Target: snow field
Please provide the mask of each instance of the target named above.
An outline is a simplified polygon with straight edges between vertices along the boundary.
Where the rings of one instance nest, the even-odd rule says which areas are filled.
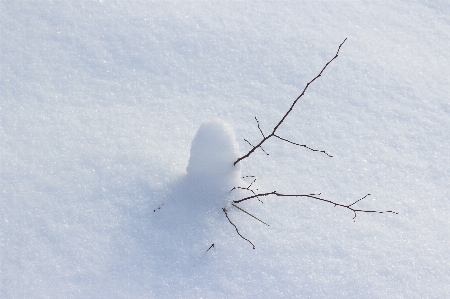
[[[1,22],[1,108],[0,297],[5,298],[338,298],[447,298],[450,292],[449,205],[449,71],[448,67],[449,7],[446,2],[399,1],[374,3],[360,2],[173,2],[1,2],[0,6]],[[241,163],[241,176],[255,175],[257,190],[302,193],[322,192],[322,197],[349,203],[369,193],[373,195],[357,204],[362,208],[399,210],[399,215],[359,215],[354,223],[350,211],[309,200],[269,198],[242,203],[242,207],[268,223],[270,228],[231,207],[229,216],[256,249],[238,236],[221,211],[222,201],[241,196],[237,193],[224,194],[232,180],[196,181],[188,178],[192,141],[199,141],[198,157],[207,159],[203,148],[226,143],[229,150],[211,156],[213,161],[231,161],[239,149],[242,154],[250,147],[242,138],[254,143],[261,137],[253,117],[257,116],[265,133],[270,131],[303,88],[331,58],[344,38],[348,38],[339,56],[300,101],[278,132],[281,136],[330,153],[332,158],[272,139],[263,146],[270,156],[258,151]],[[210,138],[197,132],[208,119],[222,119],[228,126],[203,125]],[[192,168],[200,172],[212,163],[199,158]],[[222,188],[214,201],[209,195]],[[212,242],[216,246],[204,254]],[[197,190],[209,185],[209,190]]]

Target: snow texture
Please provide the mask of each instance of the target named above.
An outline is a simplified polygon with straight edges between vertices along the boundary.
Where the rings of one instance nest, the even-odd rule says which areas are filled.
[[[0,45],[0,298],[450,298],[450,58],[448,54],[450,35],[450,6],[447,1],[154,1],[0,1]],[[354,221],[351,211],[310,199],[268,197],[241,202],[240,206],[271,226],[266,226],[230,205],[230,201],[252,194],[249,190],[230,191],[233,186],[248,187],[255,178],[254,191],[305,194],[321,192],[321,197],[348,204],[369,193],[373,194],[356,204],[356,208],[399,211],[398,215],[360,213]],[[343,38],[348,38],[337,57],[311,86],[277,131],[281,137],[330,153],[333,158],[272,138],[263,144],[267,155],[259,149],[233,168],[232,160],[252,147],[243,138],[255,145],[262,137],[253,117],[258,117],[262,131],[268,135],[304,87],[334,55]],[[253,242],[256,249],[238,235],[222,211],[223,206],[241,234]]]

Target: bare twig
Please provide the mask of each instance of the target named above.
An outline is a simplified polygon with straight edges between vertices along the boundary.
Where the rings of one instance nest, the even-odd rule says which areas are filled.
[[[260,125],[258,120],[255,116],[255,119],[257,123],[258,128],[261,133],[261,134],[263,137],[264,139],[265,137],[265,136],[262,131],[260,127]]]
[[[238,229],[234,223],[232,222],[228,216],[226,208],[222,208],[223,212],[225,213],[226,217],[230,223],[231,224],[233,225],[238,235],[243,239],[250,243],[253,247],[253,249],[255,249],[255,245],[249,240],[241,235]]]
[[[233,203],[239,203],[253,198],[273,195],[281,197],[305,197],[314,199],[332,204],[336,207],[337,206],[345,208],[352,211],[354,214],[353,220],[357,217],[357,212],[372,213],[390,213],[397,214],[399,213],[391,210],[386,211],[366,210],[360,209],[356,209],[352,207],[353,205],[369,196],[370,194],[365,195],[365,196],[349,205],[342,204],[318,197],[321,194],[283,194],[276,191],[272,191],[272,192],[257,194],[250,196],[244,198],[239,200],[234,200]]]
[[[212,248],[214,247],[214,243],[212,243],[212,245],[206,250],[205,254]]]
[[[257,220],[264,224],[268,226],[271,226],[269,225],[263,221],[252,214],[250,213],[238,206],[233,203],[232,202],[232,206],[233,206],[245,213]]]
[[[255,195],[257,194],[252,190],[254,189],[250,189],[254,182],[255,184],[256,180],[256,177],[250,184],[249,186],[245,188],[243,187],[233,187],[230,191],[230,192],[236,189],[247,190],[251,192]],[[254,178],[254,176],[247,176],[245,177],[242,178],[250,177]],[[257,196],[258,202],[259,200],[262,204],[263,202],[258,198]],[[256,190],[258,190],[257,188]]]
[[[250,146],[254,147],[248,140],[244,138],[244,142],[245,140]],[[261,145],[260,148],[266,155],[269,155],[262,147]]]
[[[275,134],[273,136],[279,139],[295,145],[302,147],[304,147],[312,151],[319,152],[323,153],[330,157],[334,157],[326,152],[327,151],[322,150],[318,150],[311,148],[306,145],[296,143],[281,137]]]
[[[314,199],[334,205],[334,207],[341,207],[352,211],[354,215],[353,220],[355,221],[358,212],[367,213],[387,213],[398,214],[398,212],[389,210],[385,211],[367,210],[354,208],[354,205],[366,198],[370,193],[348,205],[335,202],[321,197],[321,193],[301,194],[285,194],[275,191],[264,193],[257,193],[251,188],[256,179],[256,177],[248,187],[234,187],[230,192],[235,189],[248,190],[253,194],[241,199],[232,201],[231,205],[264,224],[268,226],[269,225],[250,213],[235,204],[255,198],[262,202],[260,197],[263,197],[272,195],[280,197],[304,197]],[[259,120],[255,117],[257,124],[257,126],[263,138],[255,145],[244,139],[252,148],[244,155],[238,158],[234,163],[235,165],[244,159],[248,158],[256,149],[260,148],[264,153],[269,154],[261,147],[271,136],[297,146],[303,147],[312,151],[320,152],[330,157],[333,157],[325,151],[314,149],[304,144],[297,143],[282,137],[275,133],[291,112],[298,101],[305,93],[308,88],[314,81],[320,77],[331,62],[335,60],[338,56],[341,48],[347,39],[346,37],[343,42],[339,46],[335,55],[332,59],[327,62],[318,75],[308,82],[301,93],[292,103],[289,109],[275,126],[269,135],[265,135],[261,128]],[[255,248],[254,244],[249,240],[242,236],[234,223],[229,219],[226,208],[222,208],[229,222],[235,227],[236,231],[241,238],[247,241]]]
[[[262,131],[259,125],[259,122],[257,121],[259,129],[264,138],[246,154],[237,159],[234,163],[234,166],[242,160],[250,156],[257,148],[261,147],[263,143],[272,137],[277,137],[282,140],[287,141],[286,139],[283,139],[276,135],[275,134],[277,130],[287,117],[293,109],[295,105],[298,101],[305,93],[309,86],[311,84],[317,79],[321,76],[324,71],[332,61],[336,59],[342,46],[348,38],[345,38],[343,42],[339,46],[337,51],[334,57],[329,61],[325,65],[317,76],[307,83],[304,89],[300,95],[295,99],[289,109],[282,118],[273,129],[269,135],[265,136]],[[319,152],[323,152],[329,156],[331,156],[323,151]],[[313,150],[306,146],[303,147]],[[295,144],[295,143],[288,141],[291,143]],[[298,144],[296,145],[303,146]],[[319,150],[314,150],[317,151]]]

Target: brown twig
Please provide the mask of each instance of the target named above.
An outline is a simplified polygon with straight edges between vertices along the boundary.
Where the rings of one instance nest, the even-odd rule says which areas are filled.
[[[305,197],[314,199],[318,200],[332,204],[336,207],[337,206],[345,208],[352,211],[354,214],[353,220],[357,217],[357,212],[372,213],[390,213],[397,214],[399,213],[391,210],[387,211],[366,210],[360,209],[356,209],[352,207],[353,205],[369,196],[370,194],[365,195],[365,196],[349,205],[342,204],[318,197],[318,195],[314,194],[285,194],[279,193],[276,191],[271,192],[252,195],[239,200],[234,200],[233,203],[238,203],[257,197],[261,197],[273,195],[281,197]]]
[[[214,247],[214,243],[212,243],[212,245],[206,250],[205,254],[212,248]]]
[[[261,145],[260,148],[266,155],[269,155],[262,147]],[[244,138],[244,142],[245,140],[249,145],[253,147],[253,146],[248,140]]]
[[[222,208],[223,212],[225,213],[226,217],[230,223],[231,224],[233,225],[238,235],[243,239],[250,243],[253,247],[253,249],[255,249],[255,245],[249,240],[241,235],[238,229],[235,224],[231,221],[227,213],[227,212],[226,208]]]
[[[255,176],[245,176],[247,177],[243,177],[241,178],[251,177],[255,179],[250,183],[250,185],[249,186],[245,188],[243,187],[234,187],[229,191],[231,192],[236,189],[247,190],[251,192],[255,195],[256,195],[256,194],[253,189],[250,189],[253,184],[254,183],[256,182],[256,178],[253,177]],[[262,204],[263,202],[258,198],[257,196],[258,202],[259,200]],[[257,188],[256,190],[258,190]]]
[[[287,142],[298,146],[303,147],[312,151],[319,152],[323,153],[330,157],[334,157],[333,156],[329,154],[325,151],[323,150],[319,150],[308,147],[307,145],[301,144],[296,143],[289,140],[281,137],[275,134],[273,136],[279,139]]]
[[[270,226],[270,225],[266,223],[252,214],[248,212],[242,208],[238,206],[233,203],[232,202],[232,206],[233,206],[250,216],[264,224],[268,226]]]
[[[287,140],[275,135],[275,133],[280,126],[293,109],[295,105],[298,101],[305,93],[309,86],[311,84],[317,79],[321,76],[324,71],[332,61],[336,59],[342,46],[348,38],[345,38],[343,42],[339,46],[337,51],[334,57],[329,61],[325,65],[317,76],[307,83],[304,89],[300,95],[295,99],[289,109],[282,118],[273,129],[269,135],[265,136],[262,131],[257,120],[258,126],[263,138],[256,146],[253,146],[251,150],[244,155],[237,159],[234,163],[234,166],[242,160],[250,156],[257,148],[261,147],[263,143],[272,137],[277,137],[282,140],[287,141]],[[306,148],[313,150],[309,147],[297,144]],[[323,151],[319,151],[329,155]],[[291,143],[296,144],[292,142],[289,141]],[[317,149],[313,151],[318,151]]]

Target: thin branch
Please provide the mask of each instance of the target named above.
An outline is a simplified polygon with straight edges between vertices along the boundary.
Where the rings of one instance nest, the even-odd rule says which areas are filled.
[[[206,250],[205,254],[212,248],[214,247],[214,243],[212,243],[212,245]]]
[[[260,148],[266,155],[269,155],[262,147],[261,145]],[[243,140],[246,141],[250,146],[255,147],[246,139]]]
[[[250,185],[249,186],[245,188],[243,187],[234,187],[229,191],[231,192],[236,189],[247,190],[251,192],[255,195],[256,195],[256,194],[253,189],[250,189],[250,188],[253,184],[254,183],[256,182],[256,178],[253,177],[255,176],[245,176],[247,177],[243,177],[241,178],[251,177],[255,179],[250,183]],[[257,197],[258,201],[260,201],[262,203],[264,202],[262,201]],[[256,190],[258,190],[257,188]]]
[[[349,205],[349,207],[364,199],[371,194],[368,194],[366,195],[360,199],[356,201]]]
[[[231,224],[233,225],[238,235],[243,239],[250,243],[253,247],[253,249],[255,249],[255,245],[249,240],[241,235],[238,229],[234,223],[232,222],[228,216],[227,211],[225,208],[222,208],[223,212],[225,213],[226,217],[230,223]]]
[[[233,206],[245,213],[257,220],[264,224],[268,226],[271,226],[269,225],[260,219],[250,213],[238,206],[233,203],[232,202],[232,206]]]
[[[334,157],[333,156],[329,154],[325,151],[323,150],[319,150],[308,147],[307,145],[301,144],[296,143],[281,137],[275,134],[273,136],[279,139],[295,145],[306,148],[312,151],[316,152],[320,152],[325,154],[330,157]]]
[[[305,87],[301,94],[294,100],[290,108],[289,109],[282,118],[273,129],[271,133],[263,138],[263,139],[246,154],[237,159],[234,163],[235,166],[238,163],[242,160],[248,157],[259,147],[266,141],[270,138],[275,136],[275,133],[280,126],[293,109],[295,105],[298,101],[305,93],[309,86],[311,84],[322,75],[322,74],[331,62],[337,58],[341,48],[347,39],[346,37],[343,42],[339,45],[338,49],[335,55],[331,60],[327,62],[318,75],[308,82]],[[259,121],[258,123],[258,128],[259,126]]]
[[[255,116],[255,119],[257,123],[258,129],[260,130],[261,134],[263,137],[264,139],[265,137],[265,136],[262,131],[260,127],[260,125],[258,120]]]
[[[244,188],[253,192],[250,188],[256,181],[257,180],[255,177],[254,179],[247,188]],[[257,188],[256,190],[258,190]]]
[[[233,203],[239,203],[250,199],[255,198],[273,195],[281,197],[305,197],[314,199],[332,204],[336,207],[337,206],[345,208],[353,212],[354,214],[353,220],[357,217],[357,212],[372,213],[390,213],[397,214],[399,213],[391,210],[386,211],[366,210],[360,209],[356,209],[352,207],[353,205],[369,196],[370,194],[365,195],[365,196],[349,205],[342,204],[318,197],[321,194],[285,194],[279,193],[276,191],[271,192],[258,194],[257,194],[238,200],[234,200]]]

